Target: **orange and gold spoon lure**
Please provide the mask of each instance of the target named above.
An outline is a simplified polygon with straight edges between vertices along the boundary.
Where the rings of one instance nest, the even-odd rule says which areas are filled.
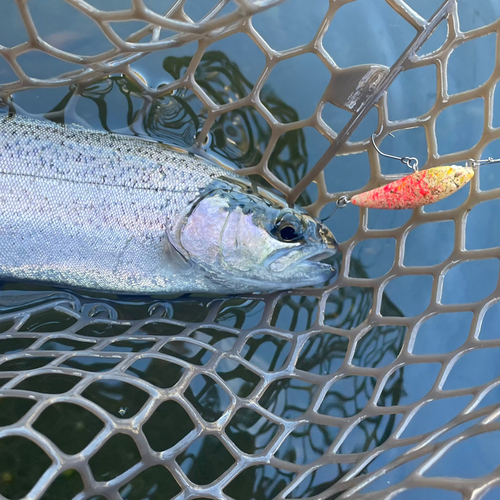
[[[418,159],[411,157],[398,157],[383,153],[376,145],[372,134],[372,142],[375,148],[380,155],[399,160],[415,172],[381,187],[355,195],[350,199],[345,196],[338,198],[336,207],[340,208],[349,203],[361,207],[380,209],[413,209],[439,201],[449,196],[468,183],[474,175],[476,167],[480,165],[500,162],[491,158],[484,160],[469,160],[466,166],[439,166],[422,171],[418,171]]]
[[[474,175],[474,168],[470,166],[441,166],[422,171],[416,171],[412,174],[392,182],[384,186],[353,196],[350,201],[354,205],[362,207],[382,209],[413,209],[439,201],[449,196],[468,183]]]

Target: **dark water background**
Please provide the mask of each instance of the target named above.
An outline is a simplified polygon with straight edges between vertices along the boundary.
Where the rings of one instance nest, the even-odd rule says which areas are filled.
[[[71,87],[31,90],[14,95],[10,105],[19,112],[68,123],[84,123],[92,128],[149,137],[189,149],[206,118],[206,108],[188,88],[157,99],[151,99],[120,74],[83,88]],[[414,36],[414,31],[383,0],[359,0],[340,9],[322,43],[340,67],[366,63],[392,64]],[[247,95],[266,64],[264,56],[247,35],[239,34],[210,45],[196,72],[196,80],[217,104]],[[316,56],[307,54],[280,63],[267,81],[260,98],[282,123],[309,117],[329,80],[329,73]],[[209,152],[226,163],[241,167],[258,163],[272,130],[254,108],[245,108],[223,115],[211,130]],[[328,0],[290,0],[279,7],[254,16],[254,26],[274,49],[287,49],[306,42],[314,35],[328,8]],[[41,35],[57,37],[53,43],[71,52],[89,54],[102,52],[108,43],[84,17],[73,16],[63,2],[48,0],[29,4]],[[277,143],[269,167],[282,180],[293,187],[323,153],[329,143],[313,128],[286,133]],[[389,117],[395,119],[417,116],[430,109],[436,98],[437,74],[433,66],[402,73],[388,91]],[[452,54],[449,69],[449,92],[454,93],[477,87],[489,77],[495,64],[495,39],[492,35],[464,44]],[[437,120],[439,154],[467,149],[479,140],[484,117],[483,103],[478,100],[448,108]],[[444,284],[443,303],[461,303],[479,300],[492,292],[498,282],[498,259],[469,263],[448,274]],[[408,237],[404,262],[408,266],[434,265],[446,259],[453,249],[455,223],[448,221],[419,226]],[[443,353],[457,348],[468,336],[472,313],[445,314],[427,322],[419,331],[414,354]],[[71,454],[79,452],[100,429],[101,422],[90,413],[78,415],[88,437],[68,425],[68,408],[52,406],[34,426]],[[430,302],[431,276],[408,276],[389,283],[381,310],[391,316],[411,316],[424,311]],[[204,485],[220,475],[232,462],[224,448],[207,438],[195,442],[177,461],[191,480]],[[367,368],[386,365],[398,356],[406,331],[402,326],[379,326],[358,344],[353,363]],[[183,74],[196,49],[195,42],[180,48],[152,53],[132,65],[153,87],[173,81]],[[435,381],[439,365],[417,365],[396,372],[381,397],[385,405],[405,404],[424,395]],[[372,307],[370,288],[348,288],[330,295],[324,324],[346,329],[363,321]],[[311,338],[297,362],[297,369],[319,374],[333,373],[345,357],[347,339],[328,333]],[[266,447],[276,432],[276,425],[248,409],[238,410],[226,432],[243,452],[254,453]],[[395,253],[395,238],[362,240],[354,250],[351,276],[380,277],[391,267]],[[326,170],[326,182],[331,193],[363,187],[371,176],[367,153],[334,158]],[[283,418],[296,418],[309,404],[314,388],[286,381],[271,386],[259,403]],[[191,430],[180,405],[166,407],[143,429],[153,450],[168,449]],[[305,464],[319,457],[335,437],[326,430],[311,425],[301,433],[297,431],[280,447],[277,458]],[[267,500],[289,482],[291,473],[260,465],[258,469],[240,475],[225,491],[235,497],[256,488],[253,498]],[[290,332],[303,332],[313,323],[317,310],[317,299],[293,294],[282,298],[269,323]],[[346,381],[339,394],[328,395],[318,412],[341,417],[354,415],[368,400],[374,385],[370,378]],[[102,448],[89,464],[97,480],[105,480],[139,461],[134,443],[123,439]],[[470,249],[500,245],[499,213],[496,206],[474,208],[466,225],[466,246]],[[116,416],[126,407],[128,418],[143,405],[145,394],[130,392],[130,387],[93,383],[84,395]],[[223,298],[215,323],[248,330],[260,323],[265,303],[257,298]],[[397,423],[397,416],[369,418],[343,445],[343,453],[368,450],[387,439]],[[110,305],[120,319],[146,317],[157,300],[67,291],[85,304],[98,300]],[[288,343],[264,336],[255,337],[243,355],[264,370],[278,370],[289,352]],[[217,420],[228,404],[222,392],[201,377],[185,395],[208,422]],[[424,131],[418,127],[385,140],[381,149],[391,154],[417,156],[423,166],[428,155]],[[462,31],[481,26],[500,16],[500,4],[496,1],[459,1]],[[200,321],[206,316],[212,299],[208,297],[161,301],[169,319]],[[151,345],[146,336],[166,330],[151,322],[143,328],[144,340],[119,344],[120,326],[87,329],[78,333],[97,338],[118,336],[108,349],[142,352]],[[428,431],[441,413],[452,419],[470,400],[457,398],[414,419],[404,434],[415,435]],[[175,384],[183,370],[176,365],[143,365],[132,365],[130,373],[165,388]],[[39,53],[19,58],[30,77],[47,77],[72,68]],[[255,373],[229,365],[220,367],[220,373],[239,396],[248,396],[259,381]],[[3,16],[10,21],[0,33],[0,44],[11,46],[27,39],[14,2],[2,4]],[[340,242],[349,239],[359,227],[359,209],[350,205],[327,222]],[[69,318],[52,311],[31,318],[22,328],[27,332],[52,332],[70,327]],[[159,473],[138,477],[130,489],[121,493],[124,498],[145,498],[142,492],[155,480],[163,491],[176,489],[172,479]],[[408,220],[412,212],[369,211],[369,229],[397,228]],[[477,440],[469,452],[482,458],[475,466],[483,475],[498,458],[499,442]],[[348,465],[319,473],[296,496],[312,496],[344,474]],[[77,472],[64,476],[44,498],[70,498],[83,488]],[[483,381],[498,376],[498,354],[486,348],[472,367],[463,366],[464,371],[480,368]],[[56,290],[49,287],[2,282],[2,295],[16,289],[19,303],[33,303],[33,292]],[[0,425],[7,425],[29,410],[24,401],[0,401]],[[0,448],[0,466],[25,454],[37,454],[25,443],[4,443]],[[20,498],[38,471],[36,467],[12,488],[0,479],[0,493],[10,498]],[[483,191],[500,186],[500,166],[483,167],[479,180]],[[493,339],[499,336],[500,308],[492,308],[480,336]],[[377,126],[377,111],[373,109],[350,140],[367,139]],[[200,330],[197,336],[212,345],[232,345],[233,335]],[[323,119],[338,132],[346,120],[345,112],[332,106],[326,108]],[[425,210],[436,211],[458,206],[467,196],[468,186],[453,196]],[[426,18],[439,6],[432,0],[413,0],[408,3]],[[48,392],[60,390],[60,381],[35,380],[26,390]],[[106,361],[92,362],[72,357],[73,366],[97,372],[106,370]],[[208,350],[175,352],[191,363],[204,365]],[[426,52],[441,46],[447,30],[441,25],[425,45]],[[48,343],[44,349],[75,350],[89,347],[69,340],[66,344]],[[382,173],[401,173],[402,164],[382,158]],[[189,14],[196,20],[208,9],[204,2],[191,2]],[[450,474],[461,465],[450,456],[439,473]],[[315,191],[312,186],[298,199],[304,206],[314,201]],[[23,342],[12,340],[0,353],[25,349]],[[0,61],[0,84],[12,79],[6,64]],[[500,157],[500,143],[491,144],[483,156]],[[460,387],[464,382],[458,374],[448,379],[449,388]],[[147,5],[165,11],[167,2],[149,0]],[[500,104],[496,101],[493,123],[500,126]],[[453,492],[440,492],[439,500],[460,498]],[[420,498],[421,492],[406,492],[405,500]],[[207,394],[216,394],[211,405],[204,404]],[[59,426],[58,436],[50,436],[52,425]],[[113,0],[113,9],[129,2]],[[318,448],[309,446],[318,434]],[[375,470],[380,464],[373,462],[366,471]],[[43,457],[33,462],[43,469]],[[217,463],[204,457],[218,455]],[[2,313],[13,309],[4,305]]]

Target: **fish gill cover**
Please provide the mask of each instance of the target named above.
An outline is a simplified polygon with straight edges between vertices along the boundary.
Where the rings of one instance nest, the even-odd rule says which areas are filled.
[[[139,298],[56,289],[39,285],[2,281],[0,305],[0,495],[9,499],[256,499],[328,499],[497,498],[499,485],[499,372],[498,208],[500,169],[485,165],[470,187],[431,207],[398,213],[346,207],[327,222],[342,244],[335,261],[340,278],[324,286],[271,294],[230,297],[191,296]],[[418,156],[425,168],[472,158],[500,156],[495,87],[500,75],[497,51],[500,10],[495,2],[447,1],[442,4],[396,0],[249,2],[139,1],[21,0],[1,6],[9,22],[0,35],[1,85],[5,111],[149,138],[207,154],[217,161],[239,168],[259,185],[273,186],[317,215],[342,193],[352,194],[380,185],[402,167],[379,158],[368,140],[372,132],[396,135],[383,141],[383,150],[393,154]]]

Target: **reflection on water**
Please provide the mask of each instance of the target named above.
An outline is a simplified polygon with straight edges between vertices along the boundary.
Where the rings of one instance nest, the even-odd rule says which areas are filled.
[[[79,401],[55,403],[42,412],[32,426],[70,456],[81,452],[101,431],[105,422],[89,409],[99,407],[105,414],[124,421],[138,416],[152,403],[140,428],[149,447],[156,452],[171,452],[183,473],[197,486],[214,482],[235,463],[235,450],[253,457],[273,455],[272,464],[248,466],[224,488],[224,492],[236,499],[270,500],[295,478],[294,466],[310,464],[329,454],[344,422],[362,411],[372,395],[376,379],[365,375],[334,376],[344,368],[353,330],[366,323],[373,306],[373,289],[368,287],[333,288],[326,301],[324,318],[319,318],[319,295],[298,292],[282,293],[273,305],[262,296],[219,298],[204,297],[138,298],[93,293],[78,293],[22,283],[2,283],[0,313],[17,317],[0,323],[0,330],[8,333],[23,312],[30,311],[14,334],[0,340],[0,352],[7,355],[31,349],[31,357],[6,359],[0,366],[0,375],[5,372],[4,384],[13,377],[12,371],[31,371],[51,364],[61,367],[60,374],[50,370],[24,379],[14,388],[33,394],[64,394],[78,386]],[[207,118],[205,107],[192,91],[182,88],[153,100],[120,74],[82,89],[68,88],[58,104],[46,110],[46,117],[58,122],[75,122],[77,115],[99,129],[141,135],[189,148]],[[271,139],[271,129],[255,108],[249,106],[220,115],[211,130],[210,151],[241,167],[256,165]],[[396,425],[396,415],[364,418],[331,457],[293,490],[293,499],[316,495],[333,485],[353,466],[341,455],[364,452],[384,443]],[[0,470],[6,471],[0,478],[0,493],[9,498],[22,498],[48,467],[46,454],[29,440],[20,438],[0,438]],[[195,75],[197,82],[215,102],[221,103],[247,95],[253,85],[223,52],[214,51],[206,53]],[[384,366],[399,356],[406,328],[392,324],[368,328],[357,338],[352,365],[365,369]],[[90,470],[97,481],[110,481],[141,461],[141,453],[131,435],[119,433],[110,437],[89,459]],[[303,130],[297,129],[278,137],[268,166],[282,180],[293,187],[308,169],[308,153]],[[144,470],[118,491],[123,499],[170,498],[181,490],[168,468],[156,464]],[[58,476],[43,498],[70,498],[84,488],[79,473],[71,469]],[[0,427],[20,421],[30,410],[32,404],[26,397],[0,399]],[[233,409],[220,434],[195,436],[196,418],[209,423],[220,422],[236,396],[243,402],[253,401],[252,406]],[[297,112],[268,90],[260,94],[265,105],[282,123],[297,120]],[[404,367],[381,390],[380,405],[397,405],[404,391]],[[190,57],[166,57],[163,68],[176,78],[186,70]],[[403,316],[385,294],[380,308],[385,316]],[[368,277],[361,260],[351,259],[351,277]],[[309,420],[285,432],[284,423],[304,418]],[[307,205],[312,201],[306,192],[298,202]],[[170,397],[178,390],[183,403]],[[88,373],[100,374],[90,384]],[[29,99],[23,98],[25,111],[29,111]]]

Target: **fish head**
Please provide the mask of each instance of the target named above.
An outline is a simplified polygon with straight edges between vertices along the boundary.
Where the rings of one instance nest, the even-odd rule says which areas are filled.
[[[218,181],[215,187],[207,188],[202,196],[191,205],[184,215],[176,231],[177,248],[186,258],[205,270],[213,281],[234,292],[253,291],[270,291],[312,285],[325,282],[335,274],[335,270],[328,264],[321,262],[335,253],[338,246],[332,233],[326,226],[300,209],[288,207],[285,201],[266,190],[253,191],[244,183]]]

